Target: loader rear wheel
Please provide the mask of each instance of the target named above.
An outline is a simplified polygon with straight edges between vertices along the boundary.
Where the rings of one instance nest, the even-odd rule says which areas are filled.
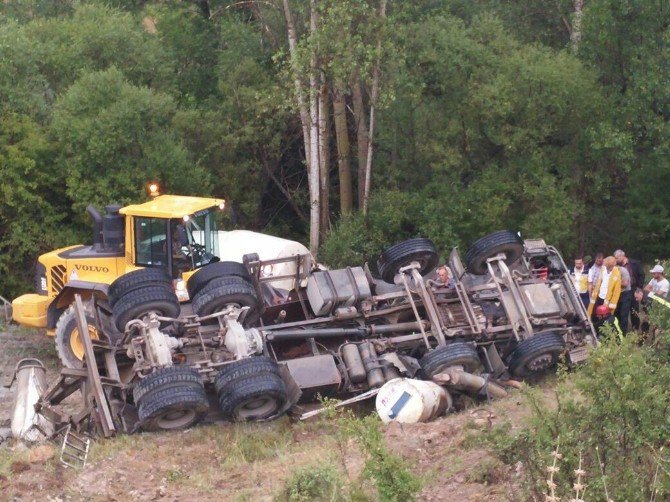
[[[60,317],[56,324],[55,333],[55,345],[58,356],[64,366],[70,368],[79,368],[83,367],[84,348],[77,325],[74,306],[70,306]],[[88,315],[86,317],[90,338],[97,341],[100,337],[92,317]]]
[[[190,298],[193,298],[212,280],[219,277],[231,277],[229,276],[239,277],[249,282],[251,278],[247,268],[241,263],[229,261],[223,261],[207,265],[201,268],[188,279],[186,287]]]
[[[172,287],[171,283],[172,279],[167,271],[161,268],[145,268],[132,271],[119,277],[109,286],[107,295],[110,306],[113,307],[117,302],[120,299],[129,292],[138,289],[151,285],[164,285],[171,289]]]
[[[517,233],[507,230],[502,230],[485,236],[476,241],[468,250],[465,256],[466,268],[468,272],[477,275],[485,275],[488,271],[487,260],[492,257],[502,253],[505,255],[505,264],[510,265],[517,261],[523,253],[524,249],[524,243]]]
[[[437,265],[439,260],[439,255],[432,241],[426,238],[414,238],[394,245],[385,250],[382,254],[378,262],[378,269],[384,282],[393,284],[395,276],[401,268],[406,266],[414,262],[418,262],[420,267],[419,270],[422,276],[434,269]]]
[[[517,377],[527,377],[533,374],[541,373],[555,366],[558,362],[560,355],[565,352],[566,345],[562,335],[555,333],[542,333],[521,341],[509,357],[509,371],[512,376]]]
[[[431,378],[445,370],[446,368],[454,366],[461,366],[467,372],[472,373],[478,370],[482,365],[476,350],[472,345],[460,342],[456,342],[449,345],[439,347],[424,355],[419,362],[423,372],[427,378]]]
[[[140,422],[142,429],[148,431],[174,430],[187,428],[199,422],[206,416],[209,406],[202,381],[196,370],[188,367],[174,366],[160,369],[137,384],[134,390],[134,395],[139,396],[136,400]]]
[[[138,289],[132,290],[127,293],[117,301],[113,308],[113,317],[115,325],[120,332],[124,332],[126,324],[131,320],[136,319],[143,319],[147,317],[152,313],[165,317],[176,318],[180,312],[180,306],[177,298],[174,292],[163,285],[146,285]]]
[[[227,306],[244,307],[250,307],[244,320],[243,324],[245,327],[252,326],[259,320],[261,312],[260,305],[254,289],[250,283],[243,279],[238,277],[233,276],[231,277],[219,277],[211,280],[192,300],[192,306],[193,310],[198,316],[203,317],[224,310]],[[211,319],[203,323],[215,323],[216,319]]]
[[[280,414],[288,399],[286,387],[278,372],[276,363],[268,365],[268,358],[254,358],[239,360],[236,367],[232,367],[226,372],[220,373],[215,384],[219,398],[219,403],[223,416],[232,421],[257,421],[277,418]]]

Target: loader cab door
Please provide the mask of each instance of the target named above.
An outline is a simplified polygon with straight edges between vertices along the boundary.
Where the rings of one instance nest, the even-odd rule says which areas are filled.
[[[164,218],[134,217],[135,265],[146,267],[153,267],[168,268],[169,264],[168,253],[169,248],[168,235],[168,220]]]
[[[181,247],[181,252],[186,255],[190,262],[190,266],[189,271],[219,260],[218,238],[216,216],[216,211],[209,209],[197,213],[181,220],[172,220],[176,222],[175,230],[172,232],[173,246],[177,247],[177,241]]]

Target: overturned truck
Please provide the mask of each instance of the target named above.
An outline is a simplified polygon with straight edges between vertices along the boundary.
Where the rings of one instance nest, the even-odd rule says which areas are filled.
[[[562,357],[569,365],[587,358],[588,347],[597,344],[592,326],[560,253],[540,239],[524,240],[511,230],[489,234],[473,244],[463,259],[455,248],[447,260],[454,279],[448,283],[430,278],[440,260],[432,241],[420,237],[391,246],[380,255],[374,276],[367,265],[327,271],[306,254],[262,262],[257,255],[245,255],[244,263],[218,262],[203,267],[189,279],[187,287],[191,302],[174,315],[179,305],[168,281],[148,268],[127,274],[93,299],[87,307],[87,320],[80,312],[80,330],[87,331],[84,322],[95,326],[96,340],[86,336],[87,355],[84,368],[63,368],[60,379],[42,394],[36,410],[57,426],[73,426],[80,431],[94,423],[106,435],[121,431],[177,429],[192,426],[213,408],[230,421],[267,420],[281,416],[300,400],[315,400],[319,395],[348,398],[371,391],[396,378],[407,377],[438,381],[454,393],[464,392],[500,395],[504,382],[541,373],[555,366]],[[66,415],[57,405],[82,386],[89,393],[85,411]],[[93,421],[86,410],[99,412]]]

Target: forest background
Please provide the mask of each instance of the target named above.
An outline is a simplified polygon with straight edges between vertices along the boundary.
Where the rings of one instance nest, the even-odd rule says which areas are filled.
[[[422,0],[407,2],[380,0],[147,1],[7,0],[0,3],[0,292],[9,298],[29,288],[37,255],[59,246],[91,240],[85,206],[143,201],[147,180],[159,180],[168,193],[222,197],[228,201],[228,228],[253,229],[309,243],[322,261],[336,267],[374,259],[385,245],[417,235],[431,237],[442,251],[467,244],[490,231],[507,228],[554,243],[566,256],[624,247],[630,256],[650,261],[668,256],[670,217],[670,3],[662,0]]]

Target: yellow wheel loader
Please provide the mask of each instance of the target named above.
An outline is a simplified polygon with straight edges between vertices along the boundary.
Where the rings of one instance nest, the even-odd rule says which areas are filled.
[[[224,201],[220,199],[167,195],[159,195],[144,203],[123,207],[116,205],[107,206],[103,216],[92,205],[86,209],[93,221],[93,245],[77,245],[51,251],[40,256],[36,271],[36,292],[18,297],[12,303],[14,321],[25,326],[46,328],[47,334],[54,336],[58,355],[65,366],[76,367],[81,365],[83,350],[77,329],[72,304],[76,293],[86,300],[95,296],[98,300],[107,301],[119,319],[119,324],[152,312],[169,317],[176,317],[179,313],[179,303],[189,299],[185,281],[200,267],[219,260],[218,241],[216,229],[216,213],[224,209]],[[91,337],[96,340],[99,336],[96,329],[92,328]]]

